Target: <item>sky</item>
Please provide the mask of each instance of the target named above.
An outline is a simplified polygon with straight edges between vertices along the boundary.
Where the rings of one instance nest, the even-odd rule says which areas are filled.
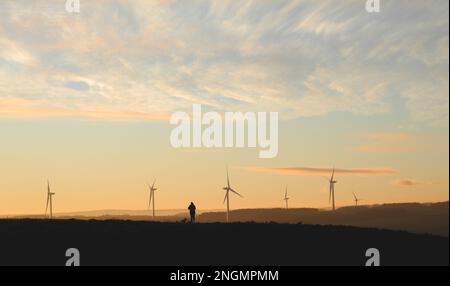
[[[291,207],[328,207],[327,178],[336,167],[336,205],[353,205],[353,191],[364,204],[447,201],[449,194],[449,135],[449,3],[445,0],[382,0],[380,13],[367,13],[364,0],[326,1],[287,1],[123,0],[81,1],[81,13],[67,13],[64,0],[2,0],[0,8],[0,215],[42,213],[45,209],[47,178],[54,193],[54,212],[108,209],[146,209],[148,201],[148,184],[156,178],[156,206],[163,209],[185,209],[191,200],[201,209],[222,209],[227,165],[232,186],[245,197],[231,197],[231,208],[283,207],[284,190],[287,185]],[[178,111],[191,111],[193,104],[201,104],[206,110],[219,111],[279,112],[279,153],[274,159],[260,159],[256,148],[176,149],[170,145],[170,115]]]

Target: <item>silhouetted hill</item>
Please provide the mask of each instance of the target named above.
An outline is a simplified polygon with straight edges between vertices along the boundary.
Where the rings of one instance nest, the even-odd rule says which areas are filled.
[[[339,208],[335,212],[316,209],[243,209],[231,211],[230,216],[230,220],[236,222],[250,222],[248,221],[260,222],[297,223],[329,225],[344,225],[387,229],[396,230],[403,230],[415,233],[427,233],[445,236],[449,236],[449,202],[441,202],[443,203],[421,204],[417,203],[389,204],[368,206],[348,207]],[[225,212],[212,212],[200,214],[198,221],[202,222],[223,222],[225,219]]]
[[[368,248],[377,248],[380,252],[382,265],[449,265],[449,238],[428,235],[420,235],[403,232],[339,226],[318,226],[297,224],[217,223],[191,224],[126,221],[46,220],[0,220],[0,265],[64,265],[66,260],[65,253],[68,248],[80,249],[82,265],[169,265],[173,266],[202,265],[267,265],[364,265],[366,260],[365,253]]]

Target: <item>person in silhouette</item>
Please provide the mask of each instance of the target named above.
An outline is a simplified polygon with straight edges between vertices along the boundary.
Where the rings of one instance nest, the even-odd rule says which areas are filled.
[[[191,219],[190,222],[193,223],[195,222],[196,208],[196,207],[193,202],[191,202],[188,208],[188,211],[189,209]]]

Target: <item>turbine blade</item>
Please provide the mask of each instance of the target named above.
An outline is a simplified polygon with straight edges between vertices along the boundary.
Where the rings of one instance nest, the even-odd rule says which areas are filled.
[[[331,177],[331,181],[333,181],[334,177],[335,169],[333,166],[332,176]]]
[[[227,199],[228,193],[228,189],[225,195],[223,203],[225,203]]]
[[[227,168],[227,180],[228,188],[230,188],[229,176],[228,167]]]
[[[151,189],[153,189],[156,181],[156,179],[155,179],[152,185]]]
[[[234,190],[230,188],[230,191],[241,197],[243,197],[243,196]]]
[[[354,192],[352,192],[355,200],[358,200]]]

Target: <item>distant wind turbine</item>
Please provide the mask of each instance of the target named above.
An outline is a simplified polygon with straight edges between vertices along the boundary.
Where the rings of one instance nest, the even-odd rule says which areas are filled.
[[[157,188],[153,187],[155,186],[156,179],[155,179],[152,185],[148,185],[150,192],[150,194],[148,208],[149,210],[151,205],[152,205],[152,213],[153,219],[155,216],[155,194],[154,194],[157,189]]]
[[[362,199],[360,199],[356,196],[354,192],[353,193],[355,204],[355,206],[358,206],[358,202]]]
[[[285,206],[287,210],[288,208],[288,202],[289,198],[288,195],[287,186],[286,186],[284,199],[283,199],[285,202]]]
[[[332,202],[332,210],[335,211],[335,197],[334,186],[337,182],[334,178],[335,169],[333,167],[332,175],[330,179],[329,180],[329,185],[330,183],[329,190],[329,202],[333,201]]]
[[[241,197],[243,197],[243,196],[231,188],[229,179],[228,168],[227,169],[227,186],[222,189],[226,191],[225,197],[223,203],[227,203],[226,221],[229,222],[229,193],[232,192],[237,195]]]
[[[47,182],[47,200],[46,205],[45,216],[47,216],[48,207],[49,209],[50,207],[49,218],[52,219],[53,217],[52,199],[52,198],[55,193],[50,191],[50,187],[48,179]]]

